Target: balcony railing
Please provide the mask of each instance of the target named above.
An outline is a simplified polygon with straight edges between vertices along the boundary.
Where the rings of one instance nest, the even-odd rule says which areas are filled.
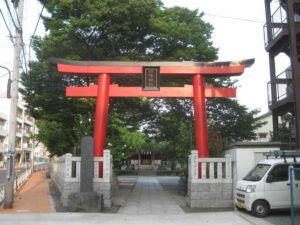
[[[24,130],[24,135],[28,137],[32,136],[33,135],[32,131],[25,129]]]
[[[281,6],[279,6],[272,15],[271,18],[271,23],[266,23],[264,26],[264,37],[265,47],[278,36],[285,26],[286,28],[287,26],[287,13],[283,7]],[[268,34],[269,29],[271,29],[270,36]]]
[[[293,95],[293,88],[292,71],[289,69],[288,69],[277,75],[275,80],[273,81],[268,82],[268,99],[269,105],[282,100],[288,97]],[[272,89],[271,91],[272,84],[275,84],[276,94],[276,99],[272,99]]]
[[[25,115],[25,122],[28,124],[33,124],[33,118],[27,115],[26,117]]]
[[[3,152],[7,150],[7,144],[1,143],[0,144],[0,152]]]
[[[24,143],[23,145],[23,149],[30,149],[31,150],[33,146],[32,144]]]

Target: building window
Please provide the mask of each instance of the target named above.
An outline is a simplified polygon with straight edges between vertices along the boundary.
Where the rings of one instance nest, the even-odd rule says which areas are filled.
[[[267,133],[258,133],[258,137],[261,138],[267,138]]]

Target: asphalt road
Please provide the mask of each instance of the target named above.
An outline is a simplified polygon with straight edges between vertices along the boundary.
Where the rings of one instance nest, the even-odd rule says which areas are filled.
[[[267,217],[263,218],[257,218],[253,216],[249,213],[244,211],[236,211],[236,213],[245,219],[253,224],[262,225],[291,225],[291,221],[290,212],[289,210],[274,210],[276,211],[271,211],[270,213]],[[297,225],[300,224],[300,216],[298,211],[297,213],[298,215],[296,216],[295,221]]]

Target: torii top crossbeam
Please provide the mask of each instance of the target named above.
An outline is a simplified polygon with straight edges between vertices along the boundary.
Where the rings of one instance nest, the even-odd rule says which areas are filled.
[[[65,75],[92,76],[98,76],[98,85],[93,85],[86,87],[67,87],[66,95],[70,97],[97,97],[94,130],[94,156],[102,156],[106,143],[106,130],[107,122],[109,97],[176,97],[193,98],[194,104],[195,130],[195,146],[198,151],[199,157],[208,157],[208,144],[205,100],[206,97],[236,97],[236,88],[220,88],[204,85],[204,77],[238,76],[242,74],[246,67],[250,67],[254,62],[254,59],[238,61],[218,62],[145,62],[137,61],[133,62],[107,61],[77,61],[58,59],[50,59],[51,62],[57,64],[58,72]],[[191,77],[194,85],[186,85],[183,87],[159,87],[159,76],[155,75],[167,76],[186,77]],[[110,76],[141,76],[143,73],[143,87],[124,87],[114,84],[110,84]],[[102,174],[102,166],[99,166],[99,174]],[[146,69],[150,69],[147,75]]]
[[[57,64],[58,72],[65,74],[78,74],[91,76],[92,75],[96,76],[100,74],[121,75],[138,75],[143,73],[143,67],[160,67],[160,75],[173,75],[190,76],[196,74],[200,74],[206,76],[236,76],[241,75],[244,71],[245,67],[249,67],[254,63],[254,59],[250,59],[237,61],[217,62],[156,62],[130,61],[126,62],[120,61],[78,61],[59,59],[51,59],[50,62]]]

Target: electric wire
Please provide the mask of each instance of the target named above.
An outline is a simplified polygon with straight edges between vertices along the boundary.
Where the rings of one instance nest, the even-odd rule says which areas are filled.
[[[204,12],[204,15],[215,17],[224,18],[226,19],[237,20],[245,22],[249,22],[256,23],[264,24],[266,22],[255,20],[247,19],[243,18],[233,17],[228,16],[220,15],[215,14],[207,13]]]
[[[39,17],[35,26],[35,28],[30,40],[29,47],[29,61],[31,61],[31,51],[32,41],[35,34],[37,30],[40,20],[42,16],[43,11],[44,11],[45,6],[43,3],[43,6],[40,13],[39,12]]]
[[[23,66],[23,65],[24,62],[25,69],[23,68],[23,70],[26,71],[27,74],[27,62],[25,48],[24,49],[25,44],[24,42],[22,29],[20,20],[18,14],[16,10],[16,7],[14,7],[15,12],[19,26],[18,25],[19,29],[17,28],[16,28],[20,35],[21,41],[21,45],[23,56],[24,61],[22,64],[22,68]],[[7,7],[8,5],[7,0],[5,0]],[[11,13],[10,14],[11,16]]]
[[[1,17],[2,17],[6,27],[9,33],[9,37],[10,41],[14,44],[13,37],[12,33],[7,23],[5,18],[1,9],[0,10]]]
[[[7,0],[5,0],[5,3],[7,8],[12,21],[15,28],[18,32],[22,31],[20,29],[16,24],[11,11]]]
[[[8,73],[6,73],[2,75],[1,74],[0,79],[10,74]],[[11,70],[11,72],[12,72],[12,71]]]
[[[22,29],[21,26],[21,25],[18,13],[15,6],[14,8],[13,6],[16,16],[20,29]]]
[[[40,20],[42,16],[43,11],[45,7],[45,6],[44,4],[39,15],[39,18],[38,19],[33,33],[32,36],[34,36],[37,30]],[[31,46],[32,40],[32,38],[29,45],[30,46]]]
[[[23,54],[24,62],[25,66],[25,70],[23,67],[23,63],[22,62],[22,67],[24,71],[26,71],[27,74],[27,65],[26,54],[24,46],[25,44],[23,38],[23,34],[20,20],[19,19],[18,13],[16,13],[18,22],[18,25],[20,26],[17,26],[12,14],[11,10],[10,9],[9,4],[7,0],[5,0],[6,7],[8,11],[14,26],[16,30],[19,34],[21,39],[21,46]],[[2,13],[2,10],[1,13],[3,17],[4,17]],[[15,13],[16,11],[16,10],[14,7]],[[9,31],[11,34],[10,30]],[[8,26],[7,27],[8,29]]]

